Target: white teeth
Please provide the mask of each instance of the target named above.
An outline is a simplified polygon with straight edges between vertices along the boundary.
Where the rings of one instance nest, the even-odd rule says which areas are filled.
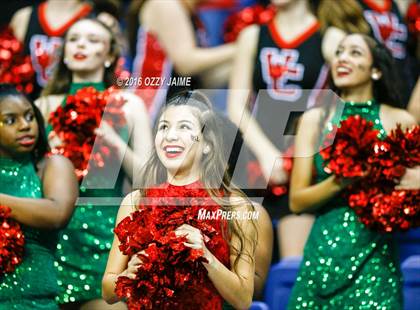
[[[344,67],[338,67],[337,70],[338,73],[350,73],[350,70],[348,68]]]
[[[182,152],[183,150],[183,148],[179,147],[166,147],[165,150],[166,152],[175,153]]]

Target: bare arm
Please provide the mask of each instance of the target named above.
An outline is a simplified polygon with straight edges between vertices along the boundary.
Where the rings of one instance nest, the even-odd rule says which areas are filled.
[[[257,222],[258,238],[258,242],[256,247],[255,258],[255,262],[254,297],[258,298],[262,296],[267,275],[270,267],[272,255],[273,235],[273,229],[271,219],[267,212],[265,208],[260,205],[255,205],[255,210],[259,213],[259,217]]]
[[[187,11],[180,1],[149,1],[143,6],[141,14],[141,19],[144,26],[158,36],[159,41],[162,45],[173,63],[177,71],[182,75],[193,75],[201,73],[203,71],[219,65],[225,64],[231,60],[235,52],[235,48],[234,44],[227,44],[216,47],[208,48],[202,48],[198,47],[195,41],[194,31]]]
[[[334,175],[317,184],[311,185],[313,165],[313,155],[317,152],[316,148],[319,130],[318,123],[322,113],[320,109],[313,109],[304,113],[300,121],[295,142],[295,154],[291,179],[290,188],[290,208],[292,212],[298,213],[314,211],[324,204],[333,197],[340,192],[343,186],[338,183]]]
[[[295,150],[295,155],[292,173],[290,191],[290,208],[293,212],[298,213],[314,211],[324,204],[348,185],[347,181],[339,182],[334,175],[317,184],[311,186],[313,157],[316,151],[315,147],[318,137],[316,133],[319,132],[318,123],[321,113],[319,109],[313,109],[304,114],[300,123],[296,139]],[[387,132],[396,127],[397,122],[401,124],[403,129],[408,128],[415,124],[413,117],[404,110],[397,109],[382,105],[381,112],[381,119],[384,127]]]
[[[381,104],[380,113],[380,118],[383,126],[386,132],[389,133],[398,126],[396,125],[400,123],[402,130],[408,129],[417,124],[415,117],[411,114],[405,110],[393,107],[385,104]]]
[[[152,137],[151,126],[147,112],[141,99],[137,96],[131,93],[126,93],[126,97],[129,99],[129,103],[126,115],[130,120],[132,131],[132,135],[130,140],[131,148],[127,147],[123,162],[124,169],[131,178],[139,172],[141,168],[148,159],[152,148]]]
[[[346,36],[346,32],[338,28],[331,26],[326,31],[323,38],[322,43],[322,52],[323,56],[327,63],[331,63],[331,61],[336,51],[338,46],[342,39]]]
[[[36,99],[34,103],[38,107],[42,114],[46,123],[47,123],[51,113],[55,111],[60,105],[64,99],[66,95],[50,95],[48,96],[41,97],[37,99]]]
[[[228,269],[214,256],[207,250],[205,256],[209,261],[204,265],[208,271],[208,276],[224,299],[236,308],[243,309],[248,308],[252,301],[254,266],[253,261],[248,257],[243,257],[240,261],[237,268],[237,273]],[[118,248],[119,244],[118,238],[114,235],[114,241],[111,249],[102,283],[103,298],[109,303],[116,303],[118,299],[115,293],[115,284],[119,276],[134,276],[133,271],[134,267],[129,265],[129,258],[121,253]],[[138,199],[133,197],[139,194],[130,194],[122,202],[117,218],[117,224],[134,210],[135,203]],[[254,240],[256,234],[248,221],[242,221],[241,226],[248,240]],[[183,225],[177,231],[177,233],[183,235],[189,232],[198,231],[198,235],[201,235],[198,230],[191,226],[187,225]],[[245,242],[244,251],[252,253],[251,242]],[[237,238],[232,238],[232,245],[237,247],[239,242]],[[231,254],[231,262],[232,264],[237,256]],[[188,242],[192,242],[187,236]],[[137,266],[142,262],[137,262]]]
[[[216,89],[224,89],[225,91],[232,69],[232,63],[231,62],[224,64],[205,71],[200,74],[200,81],[202,82],[203,88]]]
[[[232,121],[241,131],[245,142],[255,155],[262,166],[263,172],[266,178],[269,179],[276,159],[279,167],[281,167],[281,153],[273,143],[268,139],[259,125],[249,110],[248,106],[250,99],[252,84],[252,75],[259,31],[259,27],[255,25],[248,27],[241,32],[238,41],[238,49],[237,54],[234,60],[232,73],[230,78],[228,100],[227,107],[229,116]],[[274,178],[275,183],[282,183],[286,180],[287,176],[283,173]],[[273,171],[283,171],[280,168]]]
[[[11,27],[14,33],[14,34],[19,41],[23,42],[25,38],[29,22],[30,16],[32,12],[32,8],[33,7],[29,6],[18,10],[13,16],[10,23],[10,27]]]
[[[105,301],[110,304],[118,302],[119,300],[115,293],[116,282],[117,282],[119,276],[127,276],[127,269],[129,260],[128,256],[122,254],[119,248],[120,243],[117,236],[115,234],[113,242],[109,255],[107,264],[102,281],[102,296]],[[135,207],[139,198],[139,192],[133,192],[125,197],[121,204],[117,217],[116,222],[116,228],[120,222],[134,211],[135,211]]]
[[[12,211],[12,217],[21,223],[32,227],[46,229],[57,229],[65,226],[71,217],[78,194],[78,185],[73,166],[69,160],[61,156],[51,156],[46,162],[42,179],[44,195],[44,198],[39,199],[27,198],[23,198],[2,194],[0,194],[0,201],[5,205],[10,207]]]
[[[396,3],[400,13],[404,19],[407,13],[408,8],[411,3],[415,1],[412,0],[395,0]]]
[[[250,253],[250,257],[246,255],[242,255],[236,269],[232,268],[230,269],[226,268],[220,261],[209,252],[209,256],[206,257],[210,263],[204,265],[208,271],[208,275],[213,284],[223,298],[227,302],[237,309],[248,309],[252,302],[252,298],[254,290],[255,258],[252,242],[256,237],[256,232],[252,224],[249,220],[239,220],[238,222],[244,233],[245,238],[244,253]],[[231,254],[230,261],[232,267],[237,256],[234,249],[239,247],[239,238],[233,237],[231,241],[231,245],[230,250]],[[240,212],[245,212],[249,210],[244,207],[234,208]],[[238,199],[233,199],[236,200],[232,205],[238,205]]]
[[[131,93],[125,92],[124,96],[127,100],[124,110],[129,129],[130,137],[130,146],[115,131],[106,122],[102,122],[101,127],[96,130],[96,133],[103,138],[110,144],[116,147],[118,156],[123,159],[122,163],[124,170],[131,179],[135,176],[147,160],[149,157],[152,146],[151,130],[148,115],[141,99],[137,96]]]

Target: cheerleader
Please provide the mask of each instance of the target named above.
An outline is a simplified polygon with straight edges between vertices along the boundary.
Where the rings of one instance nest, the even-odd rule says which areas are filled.
[[[303,115],[299,127],[296,140],[296,155],[291,180],[291,208],[294,213],[316,212],[316,219],[305,247],[303,261],[290,300],[289,309],[301,309],[305,307],[312,309],[340,308],[345,309],[402,309],[402,284],[396,245],[391,235],[377,232],[369,229],[359,221],[356,214],[338,194],[356,179],[338,179],[333,175],[328,175],[323,168],[323,160],[317,150],[333,126],[352,115],[356,114],[372,122],[382,138],[400,123],[404,129],[415,124],[414,118],[401,108],[401,103],[392,56],[385,46],[366,35],[354,34],[345,37],[340,43],[332,60],[331,74],[333,83],[332,87],[344,102],[344,110],[337,109],[335,105],[310,110]],[[407,170],[397,189],[411,189],[419,186],[419,174],[414,168]],[[312,184],[313,176],[316,181]]]
[[[289,1],[284,1],[272,0],[271,4],[276,8],[276,15],[268,25],[253,25],[246,28],[239,34],[237,54],[235,58],[230,79],[228,102],[228,116],[239,127],[250,154],[243,157],[246,161],[256,161],[266,183],[247,184],[247,188],[265,188],[268,182],[275,187],[288,182],[288,177],[283,168],[282,156],[291,143],[285,139],[285,135],[293,135],[296,120],[299,114],[313,104],[317,93],[316,89],[322,88],[325,84],[326,72],[321,51],[322,40],[317,19],[311,11],[307,0]],[[267,209],[272,218],[279,219],[277,229],[280,257],[300,256],[313,220],[310,215],[296,216],[291,213],[288,207],[288,195],[281,196],[269,188],[264,197],[263,206]],[[256,95],[255,104],[247,105],[248,99]],[[256,169],[249,168],[248,177],[254,175]],[[233,180],[240,184],[247,181],[240,181],[234,176]],[[250,106],[256,108],[252,114]],[[245,90],[253,90],[251,95]],[[237,178],[244,177],[238,173]]]
[[[88,172],[80,187],[80,200],[71,221],[65,231],[61,234],[56,254],[58,267],[60,288],[59,301],[63,306],[74,307],[84,304],[89,309],[106,309],[107,305],[101,300],[100,280],[104,270],[108,252],[111,246],[113,228],[118,207],[114,200],[122,197],[124,176],[131,178],[133,174],[147,160],[151,146],[151,132],[147,113],[142,102],[136,95],[121,91],[119,93],[125,101],[122,110],[126,120],[126,126],[116,131],[106,121],[94,132],[116,151],[111,154],[116,160],[105,161],[104,168],[97,172]],[[111,86],[115,78],[115,69],[118,51],[115,35],[106,25],[95,19],[83,19],[71,26],[65,37],[64,48],[55,72],[37,103],[47,121],[59,107],[66,105],[67,95],[75,94],[78,90],[90,86],[101,92]],[[47,128],[49,142],[52,148],[63,145],[50,123]],[[115,185],[104,185],[105,181],[112,179],[117,175]],[[77,131],[76,127],[71,131]],[[100,203],[95,203],[99,199]]]
[[[349,0],[340,2],[327,0],[321,0],[317,12],[321,23],[321,27],[324,34],[324,39],[322,49],[325,58],[330,62],[339,43],[347,34],[354,33],[364,33],[374,38],[385,45],[390,51],[397,64],[396,69],[400,80],[405,81],[401,87],[403,108],[406,108],[418,77],[418,62],[414,53],[410,52],[409,45],[411,33],[409,33],[407,27],[403,14],[405,14],[408,1],[382,0]]]
[[[56,272],[54,268],[54,252],[57,242],[58,230],[66,226],[72,214],[77,196],[77,182],[71,162],[62,156],[55,156],[45,157],[49,149],[45,135],[43,119],[38,109],[20,93],[10,86],[2,84],[0,88],[0,171],[1,178],[0,199],[1,205],[11,208],[11,217],[21,225],[24,235],[25,242],[23,259],[13,272],[0,275],[0,309],[59,309],[54,299],[58,292]]]
[[[138,209],[141,197],[147,198],[152,187],[165,188],[169,191],[182,191],[189,188],[198,188],[215,201],[219,201],[220,196],[214,194],[221,191],[226,198],[220,208],[226,211],[236,212],[240,215],[254,210],[253,205],[236,189],[229,185],[224,169],[226,162],[218,148],[221,143],[221,136],[215,115],[208,100],[197,91],[180,94],[170,99],[160,114],[155,129],[155,147],[153,153],[144,170],[141,189],[130,194],[123,200],[118,215],[117,224]],[[219,246],[208,248],[208,242],[197,228],[187,224],[180,225],[175,231],[178,236],[186,236],[186,246],[202,250],[207,261],[203,265],[208,272],[203,284],[191,289],[191,295],[180,301],[179,307],[183,309],[188,305],[195,309],[221,309],[229,304],[235,308],[244,309],[251,305],[254,285],[254,252],[257,240],[254,220],[209,221],[214,229],[220,232],[224,224],[228,225],[228,237],[221,238]],[[121,277],[135,278],[137,270],[142,263],[137,254],[130,257],[122,254],[119,249],[120,241],[115,237],[110,253],[106,270],[103,279],[103,298],[111,304],[118,300],[115,290],[117,280]],[[191,299],[196,298],[202,296],[200,305],[191,305]],[[214,301],[210,307],[210,300]]]
[[[49,79],[53,73],[59,59],[57,56],[63,44],[63,38],[68,29],[78,20],[90,16],[96,16],[118,33],[118,22],[115,17],[108,13],[103,11],[101,4],[105,7],[114,7],[109,1],[57,0],[46,0],[23,8],[17,11],[12,18],[10,25],[15,35],[23,44],[25,55],[30,55],[32,64],[35,71],[36,78],[34,82],[34,89],[30,96],[35,99],[38,98],[42,90],[46,85]]]

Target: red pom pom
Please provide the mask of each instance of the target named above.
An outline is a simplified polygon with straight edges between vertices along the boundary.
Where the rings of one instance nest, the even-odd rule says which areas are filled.
[[[392,232],[400,230],[406,230],[420,225],[420,191],[416,190],[407,190],[403,191],[394,189],[405,172],[406,167],[410,168],[420,165],[420,126],[416,126],[409,130],[403,131],[399,124],[384,140],[374,144],[373,152],[367,160],[370,166],[369,183],[376,189],[376,193],[370,195],[371,208],[370,212],[363,221],[369,226],[384,232]]]
[[[10,208],[0,205],[0,276],[5,273],[13,272],[18,264],[20,264],[22,261],[24,249],[24,236],[19,224],[10,218]]]
[[[22,55],[23,47],[22,43],[13,35],[11,28],[4,28],[0,30],[0,83],[15,84],[17,90],[28,94],[32,92],[35,74],[32,65],[30,57]]]
[[[358,177],[368,173],[363,182],[353,183],[344,194],[348,197],[349,206],[354,209],[361,222],[370,228],[382,232],[392,232],[420,226],[420,191],[416,190],[399,191],[394,189],[405,172],[405,168],[420,165],[420,125],[404,132],[399,125],[382,141],[377,138],[377,131],[372,128],[372,124],[358,116],[353,116],[342,122],[340,128],[335,127],[336,136],[333,144],[320,152],[327,164],[326,169],[341,177]]]
[[[412,36],[412,38],[418,38],[418,36],[420,32],[420,3],[412,2],[414,3],[411,3],[407,11],[406,22],[407,20],[408,29]]]
[[[245,28],[253,24],[265,24],[272,20],[275,14],[275,9],[271,6],[265,7],[261,5],[256,5],[249,7],[247,7],[235,13],[228,17],[225,23],[224,28],[224,38],[225,42],[232,42],[236,40],[240,32]]]
[[[371,152],[371,146],[378,141],[377,135],[378,131],[373,129],[373,123],[369,122],[357,115],[348,118],[340,123],[340,127],[334,126],[332,131],[324,142],[325,148],[320,151],[321,155],[327,163],[325,171],[329,173],[333,173],[339,176],[350,178],[363,176],[369,167],[366,159]],[[331,138],[334,138],[334,143],[331,144]]]
[[[199,187],[203,184],[199,183],[190,188],[178,187],[165,184],[157,188],[148,190],[146,196],[148,201],[140,205],[137,211],[121,221],[114,230],[120,241],[120,249],[122,253],[129,256],[138,255],[142,261],[135,279],[130,279],[126,277],[119,277],[116,286],[116,294],[121,298],[126,298],[129,309],[221,309],[222,299],[207,276],[207,272],[202,263],[206,261],[201,250],[192,249],[184,245],[185,237],[177,237],[174,232],[181,224],[188,224],[200,230],[205,237],[206,246],[224,265],[229,266],[229,248],[222,235],[222,231],[226,228],[226,223],[219,220],[199,220],[198,213],[201,208],[210,211],[215,211],[220,208],[209,196],[207,192]]]
[[[374,144],[374,151],[368,159],[371,169],[371,176],[377,181],[387,181],[393,184],[397,182],[402,177],[405,172],[405,167],[413,167],[420,164],[420,126],[417,126],[410,130],[403,131],[399,125],[384,140]]]
[[[126,122],[122,108],[125,103],[125,99],[112,87],[102,92],[97,91],[94,87],[87,87],[79,90],[73,95],[68,96],[64,107],[60,106],[50,116],[49,120],[55,133],[63,143],[51,151],[52,154],[60,154],[70,159],[75,167],[79,181],[87,174],[90,168],[89,161],[92,155],[94,165],[102,169],[105,165],[105,161],[111,157],[112,152],[109,145],[101,145],[100,152],[92,154],[93,147],[96,137],[94,130],[99,127],[102,117],[111,126],[117,129],[125,126]]]

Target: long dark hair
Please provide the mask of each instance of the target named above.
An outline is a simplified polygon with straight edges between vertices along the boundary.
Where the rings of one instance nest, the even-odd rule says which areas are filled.
[[[66,43],[61,47],[60,58],[52,76],[49,80],[41,95],[46,96],[54,94],[66,94],[69,92],[72,81],[72,73],[64,62],[64,48]],[[103,81],[106,87],[112,86],[115,81],[115,70],[120,52],[118,44],[115,35],[111,29],[105,24],[99,20],[94,18],[84,18],[76,22],[73,26],[69,28],[65,36],[66,39],[69,30],[76,24],[82,21],[89,20],[94,22],[100,25],[104,28],[109,32],[111,38],[110,45],[110,55],[115,56],[110,66],[105,69]]]
[[[35,164],[42,160],[49,151],[50,150],[45,130],[44,121],[43,117],[39,109],[35,105],[27,96],[20,92],[16,90],[15,86],[8,84],[0,84],[0,105],[5,100],[11,97],[17,97],[30,104],[34,112],[35,119],[38,125],[38,138],[35,146],[31,154],[32,159]]]
[[[223,137],[218,119],[212,108],[212,104],[206,96],[198,91],[185,90],[176,94],[168,100],[161,110],[154,128],[154,135],[155,137],[158,129],[158,121],[162,115],[169,107],[180,106],[186,106],[190,107],[193,114],[199,120],[202,130],[201,130],[204,141],[209,145],[211,151],[202,158],[200,173],[200,179],[209,195],[220,205],[222,209],[227,211],[232,210],[232,204],[229,198],[233,196],[242,198],[250,211],[255,211],[253,204],[249,201],[245,194],[232,184],[229,176],[226,170],[226,165],[227,161],[221,148],[223,144]],[[167,170],[160,161],[154,147],[152,153],[140,174],[142,177],[138,183],[142,197],[145,197],[147,189],[167,181]],[[237,236],[240,241],[238,247],[233,249],[238,254],[233,266],[235,269],[243,254],[253,260],[254,251],[256,244],[256,240],[250,240],[246,238],[245,234],[236,220],[228,221],[228,234]],[[249,253],[244,253],[244,247],[246,243],[252,244],[252,251]],[[251,221],[255,230],[256,226],[254,221]],[[224,193],[224,197],[220,197],[220,192]],[[225,238],[229,243],[229,239],[225,233]]]

